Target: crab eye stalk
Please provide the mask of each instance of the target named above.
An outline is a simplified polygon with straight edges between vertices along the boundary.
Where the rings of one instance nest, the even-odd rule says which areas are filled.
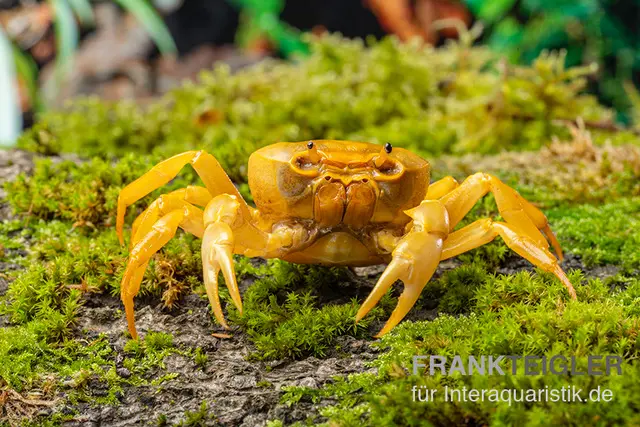
[[[385,143],[383,147],[377,156],[375,157],[374,161],[375,167],[379,169],[391,158],[387,155],[390,154],[392,150],[392,145],[389,142]]]
[[[322,155],[313,141],[308,141],[306,144],[306,150],[301,150],[294,154],[290,162],[291,165],[296,172],[297,173],[308,177],[317,176],[321,165]]]
[[[394,147],[387,141],[381,149],[379,153],[374,156],[372,160],[376,170],[374,174],[376,180],[382,180],[387,181],[397,179],[404,173],[404,167],[400,161],[390,155]]]
[[[318,163],[321,159],[316,146],[313,141],[309,141],[307,144],[307,149],[308,147],[307,154],[308,158],[313,164]]]

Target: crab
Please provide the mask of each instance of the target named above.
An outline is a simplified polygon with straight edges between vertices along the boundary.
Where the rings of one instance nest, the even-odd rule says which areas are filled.
[[[430,184],[430,163],[419,156],[405,149],[362,142],[319,140],[268,145],[252,153],[248,162],[248,182],[256,207],[248,205],[214,156],[204,151],[188,151],[161,162],[121,191],[118,199],[116,229],[121,245],[126,207],[171,181],[187,163],[193,167],[205,186],[189,186],[161,196],[139,215],[132,225],[130,253],[121,284],[121,295],[131,336],[137,338],[134,320],[134,301],[150,258],[170,240],[179,228],[202,239],[203,280],[214,315],[220,325],[228,329],[219,298],[218,278],[221,271],[233,303],[242,315],[242,303],[234,269],[233,254],[241,254],[248,257],[278,258],[289,262],[335,266],[362,266],[388,263],[371,292],[358,310],[355,321],[361,320],[380,300],[396,281],[401,280],[404,286],[396,307],[376,337],[386,334],[406,316],[442,260],[451,258],[490,242],[500,235],[509,248],[536,266],[555,275],[565,287],[572,299],[576,299],[575,290],[560,266],[562,251],[544,213],[494,176],[480,171],[459,183],[449,176]],[[492,192],[503,222],[485,217],[456,230],[457,226],[478,200]]]

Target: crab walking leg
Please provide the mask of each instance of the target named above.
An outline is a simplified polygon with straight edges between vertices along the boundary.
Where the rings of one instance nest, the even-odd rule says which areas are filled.
[[[362,305],[356,315],[356,321],[360,320],[375,306],[396,280],[401,279],[404,284],[404,290],[400,297],[397,305],[382,330],[375,336],[379,337],[385,334],[398,324],[406,315],[416,302],[421,292],[435,271],[440,261],[443,243],[449,232],[449,221],[448,214],[442,203],[436,200],[425,200],[417,207],[404,212],[413,219],[413,227],[400,241],[392,253],[392,260],[383,273],[369,296]]]
[[[133,338],[137,340],[137,334],[135,326],[134,309],[133,301],[139,290],[143,272],[142,267],[146,267],[151,257],[165,245],[175,234],[178,227],[188,218],[198,214],[187,206],[185,206],[181,209],[177,209],[172,211],[161,218],[153,225],[148,233],[142,238],[138,242],[132,250],[130,254],[128,263],[121,282],[121,298],[125,307],[129,330]]]
[[[536,266],[555,275],[565,287],[572,299],[577,299],[575,290],[555,258],[546,247],[534,242],[531,238],[509,224],[501,222],[495,222],[488,218],[478,220],[467,226],[450,234],[444,243],[441,260],[453,257],[490,242],[495,239],[498,235],[502,237],[507,246]]]
[[[204,232],[203,215],[202,211],[183,199],[179,190],[160,197],[138,218],[141,218],[135,230],[132,234],[131,247],[133,249],[141,239],[149,233],[156,222],[163,216],[175,210],[185,209],[186,214],[179,226],[184,230],[202,239]],[[129,282],[132,289],[136,289],[135,295],[137,293],[148,265],[148,261],[143,264],[133,273]],[[197,202],[198,200],[190,197],[189,200]],[[202,190],[207,191],[203,187]]]
[[[537,208],[527,201],[514,190],[492,175],[484,173],[477,173],[467,178],[461,185],[439,199],[446,207],[450,217],[450,230],[452,230],[480,199],[490,192],[494,195],[500,214],[507,223],[529,237],[540,246],[548,247],[548,243],[542,233],[543,231],[554,249],[559,260],[563,259],[562,251],[558,241],[549,226],[546,216]]]
[[[147,209],[140,214],[133,223],[131,235],[131,247],[133,247],[137,241],[147,233],[152,225],[163,215],[174,209],[178,208],[184,205],[185,203],[204,207],[213,198],[205,187],[189,186],[161,196],[149,205]],[[192,230],[181,227],[186,231],[191,232],[201,239],[204,229],[200,220],[199,224],[193,224]],[[202,231],[196,232],[199,228]]]
[[[442,197],[456,188],[459,187],[459,183],[451,176],[447,176],[429,185],[427,193],[425,197],[426,200],[433,200],[438,199]]]
[[[123,245],[123,231],[125,211],[127,207],[156,189],[166,184],[174,178],[185,165],[191,164],[194,169],[202,180],[211,195],[228,194],[237,196],[242,202],[240,207],[244,215],[249,215],[249,209],[237,190],[215,157],[202,150],[200,151],[190,151],[179,154],[161,162],[146,173],[125,187],[119,194],[116,223],[116,230],[119,240]]]

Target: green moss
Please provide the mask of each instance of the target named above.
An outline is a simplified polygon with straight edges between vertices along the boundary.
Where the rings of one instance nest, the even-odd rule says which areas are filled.
[[[185,411],[185,419],[177,424],[177,426],[184,427],[205,427],[211,424],[211,421],[215,420],[215,416],[210,412],[208,406],[206,402],[202,402],[202,403],[198,411]]]
[[[114,224],[119,190],[149,170],[160,158],[144,157],[129,155],[116,162],[107,161],[96,158],[88,162],[78,163],[68,160],[57,163],[44,159],[36,161],[33,173],[29,178],[21,174],[16,180],[6,184],[7,199],[14,211],[45,219],[59,219],[73,222],[75,226],[93,227],[102,226],[110,226]],[[162,189],[163,193],[187,185],[195,180],[195,173],[186,167],[180,178]],[[140,202],[146,206],[162,193],[158,190]],[[130,215],[129,222],[133,220]]]
[[[54,220],[48,222],[40,221],[34,222],[22,231],[32,242],[27,269],[15,273],[15,278],[4,299],[0,299],[0,312],[9,315],[12,321],[19,323],[36,318],[45,319],[52,316],[51,310],[66,313],[67,323],[62,325],[66,327],[74,319],[81,292],[95,292],[119,295],[121,280],[129,247],[120,245],[113,229],[74,228],[68,223]],[[161,295],[166,306],[170,307],[180,296],[201,284],[201,267],[199,241],[183,233],[172,241],[150,262],[141,289],[141,295],[150,294]],[[52,331],[60,329],[49,327]]]
[[[601,425],[638,423],[640,368],[634,361],[640,353],[637,317],[632,317],[629,312],[638,302],[638,279],[625,279],[629,284],[626,290],[610,292],[610,288],[598,279],[586,280],[577,272],[569,276],[577,285],[579,300],[570,302],[559,284],[546,274],[541,276],[520,273],[514,276],[490,277],[474,291],[469,316],[457,317],[442,315],[433,321],[404,322],[377,344],[384,351],[373,363],[379,373],[356,374],[341,378],[321,389],[289,388],[282,400],[292,405],[304,398],[316,402],[329,398],[338,403],[321,410],[321,414],[330,418],[331,422],[346,426],[367,425],[458,425],[464,423],[499,425],[516,423],[526,425],[584,425],[589,422]],[[445,376],[436,371],[435,375],[412,375],[412,356],[433,354],[451,357],[455,355],[560,355],[577,357],[579,370],[586,370],[587,355],[622,355],[626,361],[622,365],[623,375],[599,376],[537,375],[532,377],[519,374],[495,375]],[[455,388],[496,389],[542,389],[575,385],[586,393],[598,387],[611,389],[615,398],[613,402],[592,402],[580,405],[558,402],[517,403],[499,402],[444,401],[443,394],[444,385]],[[414,402],[411,390],[413,386],[438,389],[436,402]]]
[[[88,341],[76,338],[79,332],[74,326],[85,294],[93,292],[118,293],[127,247],[120,247],[113,230],[99,231],[92,229],[71,228],[71,224],[55,220],[48,222],[38,220],[31,223],[19,233],[30,245],[30,256],[22,262],[27,268],[12,273],[13,279],[6,294],[0,298],[0,312],[12,325],[0,329],[0,389],[7,388],[26,393],[39,391],[45,400],[54,396],[57,391],[63,390],[70,402],[84,402],[116,404],[125,384],[130,385],[153,384],[153,380],[146,379],[148,372],[162,365],[163,359],[170,353],[183,351],[173,348],[172,335],[149,332],[142,343],[128,343],[125,349],[128,354],[121,363],[133,374],[126,380],[116,374],[115,353],[105,336]],[[152,262],[142,292],[155,292],[167,283],[168,279],[181,274],[191,266],[187,263],[167,274],[162,259]],[[90,383],[103,383],[106,391],[98,396],[91,395]],[[178,260],[186,260],[183,244]],[[168,255],[172,254],[170,246]]]
[[[86,345],[74,340],[64,340],[52,343],[47,340],[47,325],[42,322],[33,321],[21,326],[0,328],[0,384],[11,387],[19,392],[33,388],[44,387],[48,382],[50,387],[55,386],[55,381],[46,377],[55,371],[58,381],[83,370],[94,371],[94,365],[106,364],[112,352],[106,339],[102,337]]]
[[[200,367],[204,369],[208,361],[208,357],[204,352],[201,347],[197,347],[194,352],[194,362]]]
[[[315,40],[311,43],[312,55],[303,62],[291,63],[271,61],[232,74],[225,65],[202,74],[199,84],[187,84],[151,106],[140,107],[126,103],[108,104],[92,100],[74,103],[67,111],[48,113],[21,139],[20,146],[39,152],[72,152],[105,157],[133,152],[145,154],[153,152],[164,157],[187,149],[202,148],[215,153],[235,181],[244,181],[247,156],[258,147],[274,142],[323,138],[388,141],[429,156],[454,152],[494,152],[504,149],[536,149],[555,135],[567,134],[563,125],[554,123],[555,119],[573,120],[577,117],[597,122],[610,120],[613,113],[598,105],[594,97],[580,94],[592,69],[586,68],[565,69],[562,56],[541,56],[531,67],[511,67],[503,71],[499,56],[484,48],[453,45],[439,49],[399,43],[389,39],[366,46],[361,42],[331,36]]]
[[[164,368],[163,360],[167,355],[181,352],[173,346],[173,337],[169,334],[151,331],[145,335],[144,340],[129,340],[124,347],[124,351],[130,356],[123,361],[123,366],[128,369],[133,373],[141,377],[152,369],[159,367]]]
[[[485,269],[480,266],[479,263],[470,263],[448,273],[436,282],[435,286],[440,288],[446,291],[440,300],[438,308],[440,312],[452,314],[464,314],[468,313],[470,309],[469,304],[472,300],[477,287],[483,284],[488,280],[489,276]]]
[[[278,260],[270,260],[266,265],[252,272],[261,276],[243,295],[243,313],[241,317],[235,308],[230,310],[230,318],[236,323],[240,324],[256,346],[257,352],[252,356],[259,359],[299,358],[311,355],[323,357],[330,348],[335,347],[335,338],[344,335],[363,337],[367,336],[370,322],[380,316],[382,309],[378,308],[356,325],[354,320],[359,304],[357,300],[344,297],[345,303],[319,304],[318,300],[329,292],[347,291],[350,284],[344,269],[291,264]]]
[[[584,262],[588,265],[614,264],[631,271],[640,267],[640,204],[640,198],[623,198],[616,201],[599,205],[584,205],[572,207],[566,207],[548,210],[547,215],[565,250],[582,256]]]
[[[24,238],[25,234],[23,231],[23,225],[21,221],[17,220],[13,220],[11,221],[5,221],[0,223],[0,261],[10,261],[19,262],[21,257],[20,255],[24,248]]]

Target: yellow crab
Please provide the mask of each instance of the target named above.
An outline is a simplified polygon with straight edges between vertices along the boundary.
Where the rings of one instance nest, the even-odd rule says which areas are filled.
[[[537,266],[556,275],[575,300],[575,290],[549,249],[548,238],[561,261],[562,252],[544,214],[496,177],[485,173],[474,174],[459,184],[451,176],[430,184],[430,166],[427,161],[405,149],[348,141],[320,140],[270,145],[256,151],[249,157],[249,185],[257,208],[249,207],[216,159],[205,151],[189,151],[167,159],[124,188],[119,194],[116,229],[121,243],[126,208],[149,193],[172,180],[186,164],[191,164],[206,187],[190,186],[159,197],[134,221],[129,261],[122,280],[121,294],[131,335],[136,338],[133,300],[138,291],[149,259],[173,237],[178,227],[201,238],[204,283],[216,320],[227,329],[218,295],[218,275],[221,270],[233,302],[242,314],[242,303],[236,280],[232,255],[241,254],[251,257],[277,258],[296,263],[358,266],[389,263],[370,294],[358,311],[355,321],[364,317],[398,279],[403,281],[404,289],[392,314],[377,336],[382,336],[399,323],[413,306],[441,260],[453,257],[489,242],[500,235],[511,249]],[[489,192],[493,194],[504,223],[482,218],[454,232],[455,227],[479,199]]]

